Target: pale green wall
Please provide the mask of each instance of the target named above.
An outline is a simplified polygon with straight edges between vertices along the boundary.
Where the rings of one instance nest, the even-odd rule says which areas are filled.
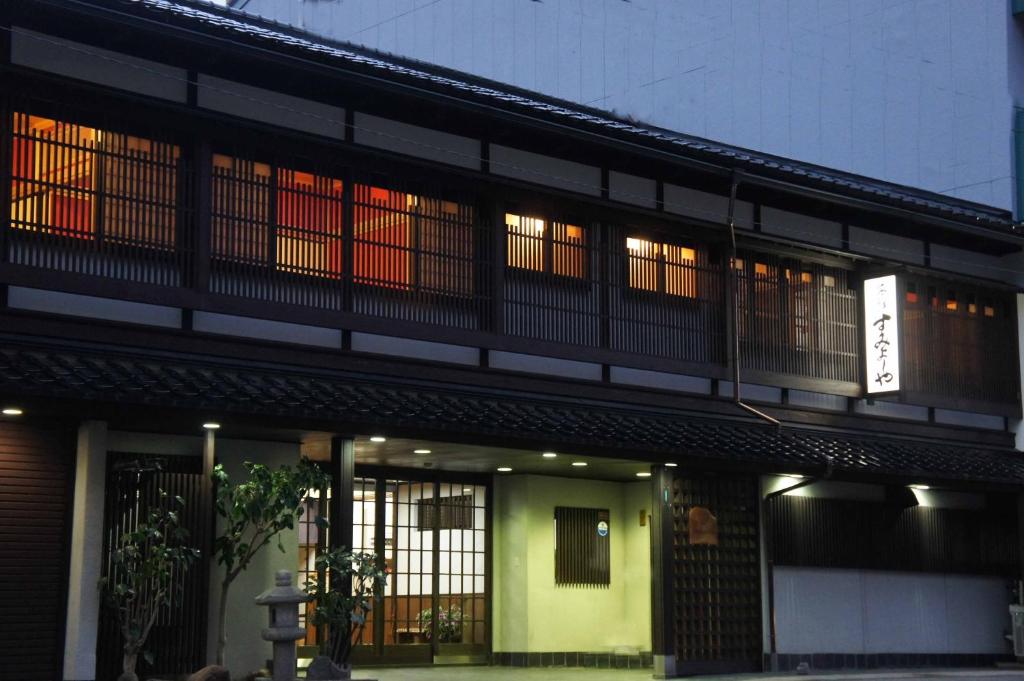
[[[650,483],[620,483],[541,476],[507,476],[495,480],[494,601],[494,651],[504,652],[612,651],[629,648],[651,650],[649,525],[639,526],[639,510],[649,510]],[[611,583],[609,587],[556,587],[554,581],[554,509],[557,505],[608,509],[610,513]]]
[[[233,678],[240,678],[265,666],[272,653],[271,643],[261,640],[260,631],[269,624],[267,608],[254,604],[254,598],[274,585],[274,572],[285,568],[294,574],[298,565],[298,536],[296,530],[286,530],[280,535],[284,551],[279,551],[276,540],[262,550],[255,558],[249,569],[241,574],[232,584],[229,596],[227,623],[227,645],[225,662]],[[229,440],[218,438],[216,449],[217,459],[224,467],[234,483],[245,479],[243,462],[250,461],[276,468],[282,464],[295,465],[300,459],[299,444]],[[210,602],[210,615],[208,635],[208,650],[211,661],[216,651],[217,625],[217,606],[220,596],[220,585],[224,572],[223,567],[213,563],[211,567]]]

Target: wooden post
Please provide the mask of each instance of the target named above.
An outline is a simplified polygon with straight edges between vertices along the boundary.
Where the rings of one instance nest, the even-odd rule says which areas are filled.
[[[330,549],[351,548],[352,542],[354,479],[354,440],[347,437],[333,437],[331,441],[331,496],[329,506],[329,517],[330,523],[329,538]],[[338,584],[331,583],[331,588],[347,592],[351,590],[351,581],[347,579]]]
[[[665,467],[656,467],[651,482],[652,501],[651,540],[652,617],[652,648],[655,678],[670,678],[676,675],[675,627],[674,608],[673,514],[672,501],[673,471]]]

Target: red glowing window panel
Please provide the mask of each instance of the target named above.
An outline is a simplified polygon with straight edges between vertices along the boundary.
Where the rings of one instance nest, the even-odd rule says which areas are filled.
[[[413,241],[415,217],[417,213],[419,198],[412,194],[365,185],[354,185],[354,277],[357,282],[390,288],[410,288],[414,283],[414,246]]]
[[[276,195],[277,224],[275,250],[277,269],[296,273],[338,278],[342,272],[343,185],[339,179],[286,169],[278,169]]]

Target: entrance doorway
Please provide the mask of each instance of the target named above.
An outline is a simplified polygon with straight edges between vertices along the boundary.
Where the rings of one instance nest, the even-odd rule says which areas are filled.
[[[355,664],[485,663],[490,651],[490,480],[483,476],[358,466],[354,483],[352,546],[355,551],[378,552],[389,575],[383,599],[367,624],[364,634],[352,656]]]

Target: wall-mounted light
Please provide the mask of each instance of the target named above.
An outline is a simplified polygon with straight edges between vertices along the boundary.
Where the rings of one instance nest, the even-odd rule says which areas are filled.
[[[220,429],[221,425],[216,422],[205,422],[202,427],[207,430],[216,430]]]
[[[546,452],[542,453],[542,458],[552,459],[557,457],[557,453],[553,452]]]
[[[930,488],[930,486],[925,484],[913,484],[909,485],[910,488],[916,490],[922,490],[922,491],[931,489]]]
[[[666,462],[664,465],[667,467],[673,467],[673,468],[678,466],[678,464],[674,462]]]
[[[417,449],[413,450],[413,453],[419,455],[426,455],[431,453],[431,449],[424,449],[420,448],[422,449]]]
[[[501,473],[507,473],[512,471],[512,467],[499,467],[498,466],[497,471]]]
[[[802,474],[788,473],[786,474],[782,474],[782,477],[798,480],[804,479],[806,477]]]
[[[386,442],[386,437],[377,435],[379,436],[372,436],[369,438],[371,442],[377,443],[381,443]]]
[[[19,416],[23,415],[23,409],[16,407],[4,407],[0,413],[6,416]]]
[[[646,472],[642,471],[636,473],[636,477],[643,478],[647,478],[651,477],[652,473],[650,472]]]
[[[575,467],[585,467],[589,464],[586,462],[580,461],[576,461],[571,463],[571,465]]]

